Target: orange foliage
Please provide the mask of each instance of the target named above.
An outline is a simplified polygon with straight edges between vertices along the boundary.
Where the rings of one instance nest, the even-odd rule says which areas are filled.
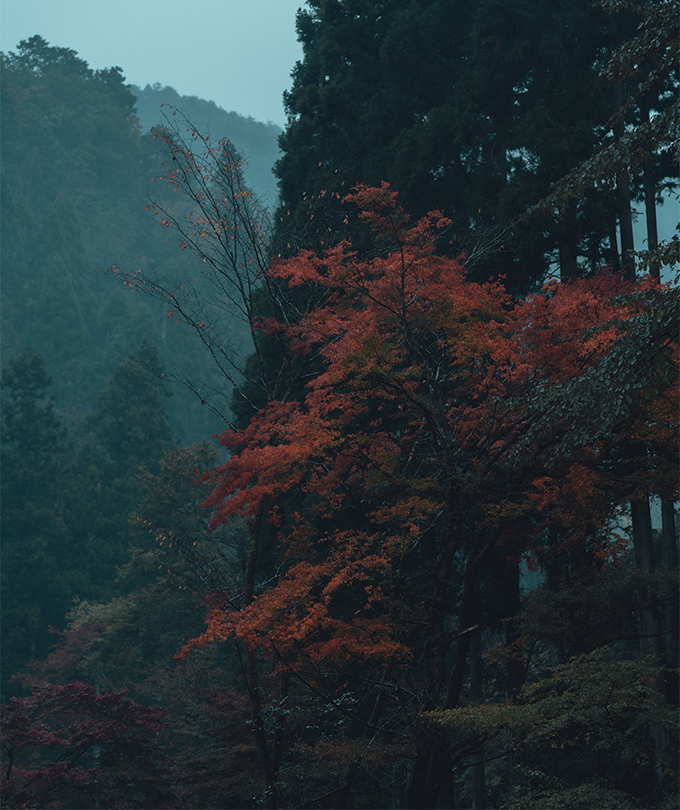
[[[273,264],[270,275],[291,285],[315,285],[325,293],[324,304],[293,326],[265,321],[261,328],[287,336],[298,352],[318,351],[324,364],[300,401],[272,402],[242,431],[227,431],[220,439],[232,457],[208,475],[215,488],[207,503],[214,511],[213,525],[264,510],[275,516],[277,502],[294,497],[302,505],[288,521],[273,517],[288,566],[274,584],[238,611],[220,601],[209,611],[207,632],[196,643],[233,635],[250,645],[272,649],[290,661],[302,656],[314,662],[373,661],[387,666],[408,657],[408,630],[395,615],[395,605],[402,600],[416,612],[420,597],[397,591],[406,556],[425,560],[426,537],[435,538],[426,578],[435,579],[442,559],[478,552],[485,534],[501,526],[516,555],[542,547],[544,527],[559,522],[572,542],[592,541],[602,559],[615,555],[620,538],[611,531],[611,518],[628,493],[616,477],[616,452],[627,431],[651,445],[657,435],[670,442],[676,404],[667,383],[645,391],[653,376],[631,395],[626,392],[627,357],[652,355],[672,364],[671,336],[654,313],[674,292],[642,281],[636,285],[610,273],[562,284],[552,282],[526,300],[512,301],[500,282],[476,283],[466,280],[464,262],[436,254],[436,239],[446,222],[437,211],[412,224],[385,183],[379,189],[359,186],[344,202],[357,206],[376,237],[376,256],[363,257],[344,241],[319,256],[308,251]],[[537,534],[510,531],[522,516],[533,516]],[[648,322],[648,346],[633,331]],[[653,493],[654,475],[645,482]]]

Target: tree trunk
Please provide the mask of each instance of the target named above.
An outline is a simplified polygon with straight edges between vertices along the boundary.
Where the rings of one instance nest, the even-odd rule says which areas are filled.
[[[616,218],[613,214],[609,224],[608,237],[610,251],[613,270],[617,272],[621,270],[617,239],[617,231]]]
[[[626,278],[635,281],[635,267],[632,216],[630,183],[628,174],[625,170],[618,182],[619,210],[619,216],[621,240],[621,264]]]
[[[505,602],[503,616],[505,621],[506,645],[509,649],[518,641],[519,637],[516,627],[515,618],[520,613],[520,583],[519,560],[507,562],[503,578],[503,596]],[[506,673],[506,690],[508,699],[513,699],[519,692],[523,684],[524,674],[524,667],[521,660],[513,655],[508,663]]]
[[[666,570],[676,572],[675,584],[664,595],[667,604],[664,610],[664,618],[666,645],[666,661],[668,668],[677,669],[680,665],[680,656],[679,652],[680,630],[679,597],[677,578],[678,564],[678,542],[676,528],[674,502],[662,499],[662,525],[663,565]]]
[[[654,604],[649,604],[650,596],[646,595],[640,611],[640,642],[642,654],[653,659],[659,666],[658,674],[655,679],[656,700],[660,707],[665,701],[665,691],[662,674],[660,667],[664,664],[663,646],[658,607]],[[642,572],[653,573],[655,569],[653,546],[653,537],[649,499],[643,498],[631,501],[631,513],[636,567]],[[653,722],[650,726],[650,735],[655,755],[655,771],[657,787],[662,790],[664,779],[664,763],[669,745],[668,733],[658,724]]]
[[[628,171],[624,169],[617,181],[617,189],[621,246],[621,264],[626,277],[630,280],[635,281],[635,262],[633,253],[634,249],[630,181]],[[615,86],[614,109],[615,114],[622,109],[623,102],[623,90],[621,84]],[[617,141],[624,133],[623,120],[619,120],[612,130]]]
[[[476,630],[477,608],[477,590],[480,571],[495,547],[501,532],[496,530],[480,548],[479,552],[476,557],[473,550],[467,564],[463,581],[463,589],[458,620],[459,634],[456,640],[456,646],[448,686],[444,708],[448,709],[455,708],[458,704],[464,680],[464,674],[467,661],[472,631]]]
[[[447,798],[446,807],[452,810],[456,807],[451,782],[451,758],[443,742],[429,740],[424,740],[425,748],[416,757],[413,774],[407,792],[407,807],[411,810],[431,810],[436,807],[441,793],[445,790],[450,794]]]
[[[463,590],[458,618],[459,633],[455,641],[455,651],[442,708],[454,708],[458,703],[463,685],[471,638],[476,628],[478,578],[481,570],[496,544],[501,532],[496,532],[484,542],[484,535],[471,547],[463,581]],[[430,809],[435,807],[441,796],[446,793],[446,807],[454,808],[454,791],[451,775],[451,756],[444,741],[424,735],[421,739],[421,749],[416,757],[410,783],[407,792],[407,806],[412,810]],[[435,586],[436,605],[439,612],[438,625],[443,622],[445,590],[450,586],[450,566],[457,543],[457,534],[452,531],[446,554],[436,573]],[[435,658],[440,658],[438,649]],[[435,659],[434,666],[439,664]]]
[[[656,196],[653,157],[651,154],[650,159],[645,165],[643,173],[643,183],[647,236],[647,247],[651,254],[658,249],[658,233],[656,207]],[[650,268],[651,276],[660,282],[660,263],[651,256]],[[642,112],[647,122],[650,122],[650,104],[645,100],[642,105]]]
[[[560,278],[562,282],[579,277],[579,272],[577,260],[578,256],[577,243],[577,217],[576,204],[574,200],[570,200],[560,222],[559,233],[559,247]]]
[[[257,756],[265,778],[264,807],[268,810],[273,810],[277,807],[276,784],[276,770],[270,753],[262,711],[261,692],[257,654],[254,650],[247,649],[246,678]],[[262,506],[251,521],[249,529],[249,543],[244,580],[244,606],[250,604],[254,598],[255,575],[259,554],[263,513]]]
[[[478,626],[472,634],[470,653],[470,696],[473,703],[479,704],[483,703],[483,674],[484,668],[482,654],[482,630]],[[473,806],[474,810],[481,810],[486,807],[485,777],[484,748],[482,747],[478,754],[473,758],[472,769]]]
[[[268,810],[273,810],[277,807],[276,786],[276,771],[274,767],[267,742],[265,725],[262,714],[262,707],[257,656],[255,651],[247,650],[247,682],[256,749],[259,763],[264,773],[266,786],[264,798],[264,807]]]
[[[631,513],[635,559],[636,566],[640,571],[652,574],[655,570],[652,527],[650,507],[648,498],[642,498],[631,501]],[[658,607],[654,605],[642,604],[640,614],[641,648],[643,655],[649,655],[661,660],[663,651]],[[645,602],[650,601],[645,598]]]
[[[368,749],[368,747],[354,760],[350,764],[347,769],[344,783],[340,791],[336,805],[336,810],[345,810],[348,806],[354,780],[359,770],[362,761]],[[366,740],[378,722],[385,706],[385,690],[381,688],[378,694],[370,716],[368,720],[368,724],[364,729],[362,736]]]
[[[252,602],[254,595],[255,576],[259,553],[261,531],[263,516],[263,509],[261,506],[255,515],[252,519],[249,526],[249,543],[244,576],[244,607],[248,605]]]

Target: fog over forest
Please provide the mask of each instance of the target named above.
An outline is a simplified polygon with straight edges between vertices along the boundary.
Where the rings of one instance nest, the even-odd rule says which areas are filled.
[[[679,28],[675,1],[579,0],[558,6],[546,0],[394,0],[378,3],[308,0],[296,18],[302,53],[284,97],[284,130],[159,83],[138,87],[117,67],[94,69],[75,51],[34,35],[0,56],[2,340],[1,599],[2,802],[8,808],[615,808],[672,809],[679,796],[678,396],[680,241],[678,230]]]

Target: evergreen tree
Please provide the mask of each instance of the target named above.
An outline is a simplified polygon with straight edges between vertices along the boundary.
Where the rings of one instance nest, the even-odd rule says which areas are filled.
[[[99,585],[99,592],[88,594],[88,598],[111,598],[117,591],[115,584],[117,569],[126,562],[131,542],[128,522],[139,499],[139,478],[142,468],[156,470],[164,450],[170,445],[173,435],[166,413],[163,387],[156,349],[149,340],[144,340],[136,356],[119,362],[105,390],[100,393],[98,409],[94,415],[85,421],[85,429],[73,464],[73,484],[69,493],[70,500],[69,521],[72,534],[81,538],[91,552],[96,551],[83,566]]]
[[[7,363],[2,375],[2,494],[1,511],[2,537],[2,625],[3,629],[2,690],[5,695],[9,687],[9,678],[32,657],[45,654],[49,641],[48,626],[59,624],[69,606],[72,596],[70,576],[73,564],[64,517],[64,476],[66,468],[66,432],[47,393],[51,382],[42,357],[28,348]]]
[[[93,419],[94,429],[111,464],[114,477],[121,478],[134,474],[144,465],[155,470],[164,450],[170,444],[172,437],[172,431],[165,410],[162,370],[159,364],[157,349],[148,338],[143,340],[136,356],[122,361],[117,366],[107,388],[100,393],[98,409]]]
[[[298,33],[305,55],[293,73],[293,87],[285,98],[289,124],[280,140],[283,156],[276,166],[281,198],[277,224],[278,250],[282,253],[332,242],[343,218],[334,199],[359,181],[373,186],[387,180],[413,215],[437,208],[453,221],[441,245],[450,253],[466,252],[469,275],[481,278],[503,274],[509,287],[521,293],[540,283],[553,265],[564,278],[582,274],[613,258],[615,245],[610,238],[617,202],[611,193],[591,193],[557,218],[547,213],[521,223],[520,216],[549,192],[551,185],[598,147],[612,111],[612,100],[599,78],[603,53],[612,49],[623,34],[594,0],[582,0],[557,9],[553,4],[503,0],[477,0],[473,3],[392,0],[372,4],[357,0],[310,0],[309,9],[298,12]]]

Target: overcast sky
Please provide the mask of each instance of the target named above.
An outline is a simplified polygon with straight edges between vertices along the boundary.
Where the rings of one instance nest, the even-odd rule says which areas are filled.
[[[295,10],[305,5],[304,0],[203,0],[193,3],[188,0],[0,0],[0,51],[16,50],[19,41],[38,34],[54,46],[71,48],[94,69],[121,66],[128,82],[142,87],[156,82],[174,87],[181,95],[194,95],[214,102],[225,109],[265,122],[271,121],[283,127],[285,123],[282,101],[283,91],[290,88],[292,68],[303,55],[295,33]]]

